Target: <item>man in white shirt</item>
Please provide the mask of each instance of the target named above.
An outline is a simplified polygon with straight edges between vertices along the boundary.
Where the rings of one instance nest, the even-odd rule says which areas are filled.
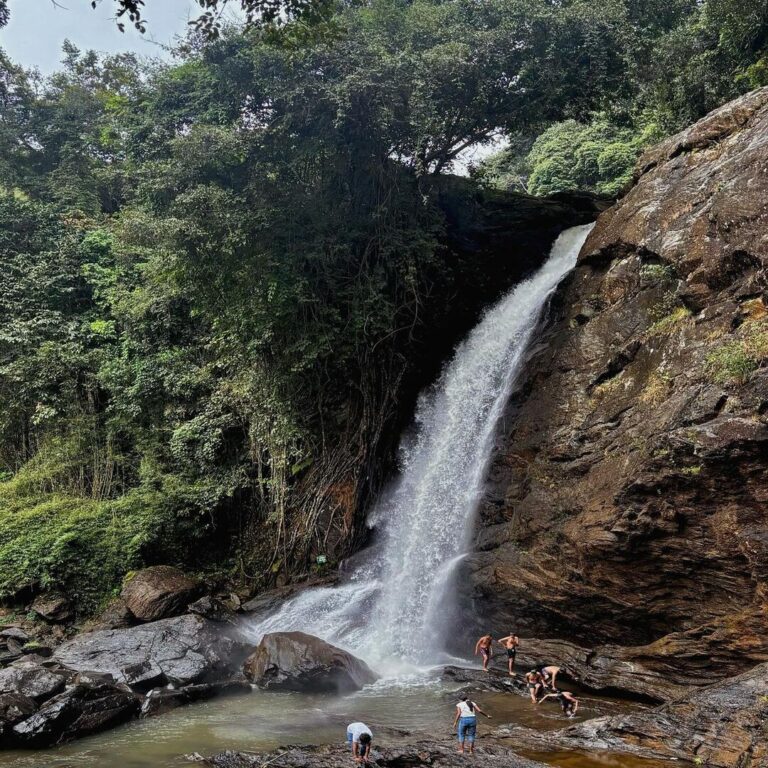
[[[351,747],[356,762],[361,763],[368,763],[370,759],[370,754],[372,739],[372,733],[368,726],[361,722],[355,722],[348,725],[347,730],[347,742]]]

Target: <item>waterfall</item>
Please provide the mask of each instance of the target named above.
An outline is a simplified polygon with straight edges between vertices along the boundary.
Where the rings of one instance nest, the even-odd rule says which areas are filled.
[[[342,585],[304,591],[251,628],[255,638],[269,631],[302,630],[321,637],[361,656],[379,670],[394,670],[399,665],[434,664],[444,627],[444,617],[453,614],[453,577],[457,566],[470,547],[478,503],[482,494],[498,423],[521,369],[545,305],[562,278],[572,269],[592,224],[569,229],[558,237],[545,264],[527,280],[518,285],[489,310],[456,351],[437,382],[419,397],[413,434],[400,446],[400,478],[378,499],[368,521],[376,530],[376,541]]]

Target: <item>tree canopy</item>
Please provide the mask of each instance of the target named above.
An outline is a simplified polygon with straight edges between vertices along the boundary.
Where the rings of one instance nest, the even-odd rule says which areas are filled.
[[[464,149],[502,132],[512,139],[509,150],[480,173],[485,184],[513,185],[541,194],[575,186],[617,194],[642,146],[764,80],[766,69],[765,2],[744,11],[726,0],[610,0],[606,2],[531,0],[374,0],[333,6],[329,25],[311,36],[287,16],[282,29],[223,30],[215,40],[191,39],[172,63],[144,62],[129,54],[104,57],[66,44],[62,69],[46,80],[0,56],[0,532],[0,597],[53,585],[65,589],[90,611],[108,594],[126,570],[146,562],[193,562],[261,586],[311,566],[311,556],[350,538],[366,493],[381,477],[382,442],[396,425],[404,387],[427,355],[425,330],[475,281],[489,281],[471,263],[452,264],[444,248],[445,221],[429,193],[432,180],[453,170]]]

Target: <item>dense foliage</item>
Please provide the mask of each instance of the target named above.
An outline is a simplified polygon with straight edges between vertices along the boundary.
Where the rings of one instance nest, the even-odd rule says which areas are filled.
[[[506,148],[483,162],[475,172],[479,180],[504,189],[518,189],[537,194],[583,188],[614,197],[630,182],[638,154],[662,136],[682,129],[724,102],[748,90],[768,84],[768,2],[763,0],[747,3],[736,0],[705,0],[701,2],[678,1],[669,3],[627,3],[623,14],[619,4],[610,4],[608,13],[624,46],[621,55],[624,61],[622,86],[593,114],[557,123],[540,134],[536,130],[514,135]]]
[[[422,357],[430,318],[476,279],[471,265],[450,266],[443,251],[443,219],[430,194],[430,178],[451,169],[463,149],[504,131],[515,148],[485,176],[495,182],[513,173],[538,194],[576,185],[616,193],[642,145],[764,78],[765,4],[749,18],[723,0],[611,2],[376,0],[339,10],[323,34],[303,35],[302,28],[226,34],[204,46],[190,42],[173,65],[143,64],[130,55],[102,58],[67,45],[63,69],[45,82],[4,58],[0,61],[0,500],[0,595],[7,597],[42,588],[63,588],[89,611],[118,584],[123,572],[146,562],[174,562],[197,568],[218,567],[257,586],[306,567],[313,552],[345,552],[355,539],[360,507],[379,479],[383,442],[401,405],[402,385]]]

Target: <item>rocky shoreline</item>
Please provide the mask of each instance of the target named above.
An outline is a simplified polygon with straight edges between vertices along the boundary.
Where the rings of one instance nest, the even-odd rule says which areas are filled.
[[[266,765],[276,768],[338,768],[342,765],[354,765],[348,748],[335,745],[321,746],[288,746],[268,753],[224,752],[207,758],[197,755],[188,755],[187,759],[192,763],[213,768],[259,768]],[[386,768],[417,768],[422,765],[434,768],[456,768],[467,765],[467,756],[457,754],[454,741],[434,741],[422,740],[412,744],[374,749],[372,756],[372,764]],[[490,741],[485,741],[476,747],[476,760],[482,760],[482,765],[494,768],[544,768],[543,764],[518,755],[512,749]]]

